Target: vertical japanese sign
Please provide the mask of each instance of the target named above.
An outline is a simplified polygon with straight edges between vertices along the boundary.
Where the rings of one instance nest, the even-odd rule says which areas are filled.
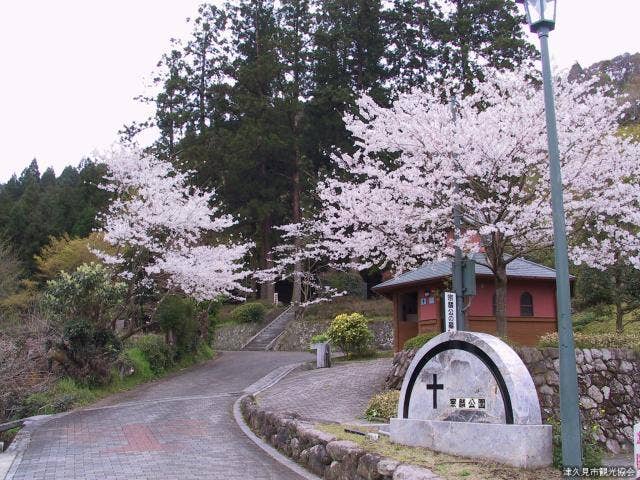
[[[640,422],[634,426],[634,435],[633,439],[634,447],[634,466],[636,470],[636,479],[640,479]]]
[[[457,331],[456,306],[456,297],[455,293],[451,292],[445,292],[444,296],[445,304],[444,313],[445,311],[445,331]]]

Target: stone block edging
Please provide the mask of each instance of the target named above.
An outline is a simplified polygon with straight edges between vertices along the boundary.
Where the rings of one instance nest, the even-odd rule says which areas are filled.
[[[239,400],[239,409],[247,425],[253,432],[278,451],[322,478],[329,480],[436,480],[441,479],[430,470],[418,466],[403,464],[390,458],[366,451],[354,442],[339,440],[334,436],[316,429],[310,424],[299,420],[295,414],[281,414],[261,409],[250,393]]]

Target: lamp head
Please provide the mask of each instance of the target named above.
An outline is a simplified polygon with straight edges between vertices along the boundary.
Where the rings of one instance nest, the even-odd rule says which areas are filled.
[[[543,27],[549,31],[554,30],[556,18],[556,0],[522,0],[524,4],[528,23],[532,32],[536,33]]]

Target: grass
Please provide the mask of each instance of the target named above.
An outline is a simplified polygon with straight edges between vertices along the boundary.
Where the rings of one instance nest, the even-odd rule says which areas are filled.
[[[57,381],[49,390],[32,394],[25,399],[18,417],[24,417],[41,414],[53,414],[88,405],[113,394],[129,390],[141,384],[164,377],[169,374],[213,358],[214,352],[209,346],[201,345],[197,351],[179,360],[174,367],[166,370],[159,374],[154,374],[148,361],[140,350],[134,347],[126,349],[126,354],[133,364],[135,373],[121,378],[118,372],[113,369],[110,383],[103,386],[89,386],[81,384],[70,378],[63,378]]]
[[[584,333],[596,334],[607,333],[616,333],[616,327],[615,312],[613,306],[600,306],[591,308],[576,313],[573,317],[574,325],[576,329]],[[640,322],[635,322],[624,327],[624,332],[640,334]],[[624,323],[634,319],[636,315],[633,312],[624,316]]]
[[[359,355],[352,355],[349,357],[345,356],[345,355],[337,357],[332,357],[332,362],[337,363],[343,363],[352,362],[365,361],[382,358],[393,358],[395,352],[391,350],[377,350],[375,351]]]
[[[11,443],[14,439],[17,434],[20,430],[20,427],[16,427],[2,432],[0,432],[0,442],[4,442],[4,448],[6,451],[6,449]],[[2,450],[0,450],[1,454]]]
[[[381,436],[379,441],[375,442],[369,440],[362,436],[344,432],[346,425],[326,424],[317,424],[315,428],[333,435],[340,440],[349,440],[358,444],[367,451],[391,458],[402,462],[421,466],[429,469],[444,479],[449,480],[464,478],[471,480],[485,480],[489,478],[496,480],[521,480],[558,479],[562,478],[559,471],[550,468],[530,471],[488,462],[459,457],[436,452],[423,448],[405,446],[391,443],[388,438]],[[376,431],[376,428],[352,427],[356,430],[363,430]]]
[[[306,309],[304,316],[305,321],[330,321],[338,315],[344,313],[362,313],[370,322],[387,321],[391,321],[393,314],[393,305],[391,301],[384,298],[379,298],[367,300],[361,298],[345,296],[347,297],[338,297],[329,302],[324,302],[312,305]]]

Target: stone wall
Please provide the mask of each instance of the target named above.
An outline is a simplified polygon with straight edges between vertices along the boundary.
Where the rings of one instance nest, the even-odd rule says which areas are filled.
[[[213,338],[213,348],[216,350],[226,350],[233,351],[240,350],[243,345],[261,329],[265,327],[266,323],[246,323],[238,324],[230,323],[228,324],[223,324],[216,327]]]
[[[313,336],[325,332],[329,326],[330,321],[303,321],[294,321],[288,326],[283,335],[278,341],[276,349],[284,351],[305,351],[309,349],[310,341]],[[389,350],[393,349],[393,326],[391,321],[376,321],[369,324],[374,336],[374,345],[376,349],[383,350]]]
[[[255,433],[281,452],[317,475],[328,480],[436,480],[440,478],[428,469],[401,463],[395,460],[372,453],[368,453],[355,443],[350,441],[340,441],[330,434],[314,429],[312,425],[299,421],[294,417],[262,410],[250,395],[241,400],[241,410],[246,422]]]
[[[576,357],[580,398],[580,408],[583,422],[594,424],[594,435],[599,443],[614,453],[628,452],[632,450],[633,424],[640,422],[640,355],[630,350],[608,349],[576,349]],[[521,347],[516,349],[532,376],[538,393],[544,422],[551,417],[559,418],[559,357],[557,348],[543,348]],[[400,389],[408,367],[414,356],[416,350],[396,352],[392,366],[386,381],[387,388]]]

